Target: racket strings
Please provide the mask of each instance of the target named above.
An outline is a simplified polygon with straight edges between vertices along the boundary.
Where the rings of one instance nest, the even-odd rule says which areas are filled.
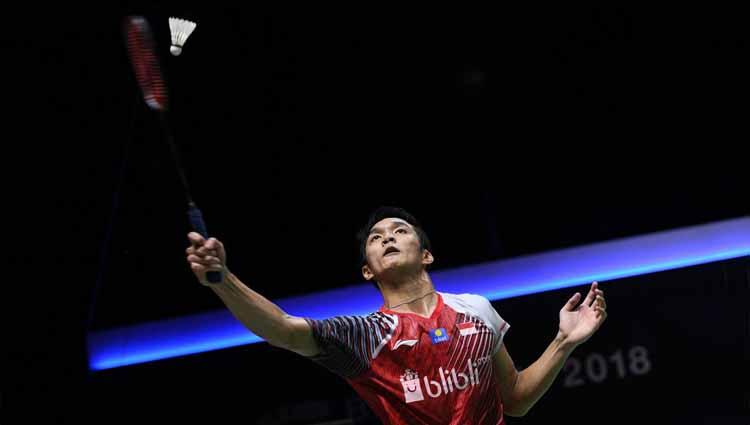
[[[126,22],[126,34],[128,51],[137,81],[143,92],[144,99],[150,108],[161,111],[166,109],[167,103],[166,85],[161,74],[158,60],[156,56],[150,29],[146,20],[141,17],[130,17]]]

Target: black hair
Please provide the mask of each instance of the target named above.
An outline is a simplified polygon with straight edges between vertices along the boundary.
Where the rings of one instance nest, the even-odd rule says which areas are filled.
[[[359,242],[360,250],[360,256],[361,266],[366,265],[366,246],[368,237],[373,226],[380,221],[386,218],[398,218],[403,220],[410,224],[415,230],[420,242],[420,249],[431,251],[431,243],[426,233],[419,222],[415,217],[405,210],[397,207],[381,206],[371,213],[365,226],[361,228],[357,234],[357,238]]]

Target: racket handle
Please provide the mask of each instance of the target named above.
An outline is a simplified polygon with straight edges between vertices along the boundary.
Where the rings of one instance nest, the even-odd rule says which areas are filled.
[[[188,217],[191,225],[194,230],[206,239],[209,238],[206,226],[201,212],[194,203],[190,202],[188,212]],[[207,282],[214,284],[222,283],[223,279],[222,272],[218,271],[208,271],[206,274]]]

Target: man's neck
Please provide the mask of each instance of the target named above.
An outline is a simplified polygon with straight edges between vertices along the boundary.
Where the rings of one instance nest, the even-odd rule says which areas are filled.
[[[378,283],[384,300],[385,307],[393,311],[414,313],[425,317],[429,317],[437,304],[437,296],[432,282],[426,271],[423,271],[418,275],[404,279],[397,282],[391,282],[385,281]]]

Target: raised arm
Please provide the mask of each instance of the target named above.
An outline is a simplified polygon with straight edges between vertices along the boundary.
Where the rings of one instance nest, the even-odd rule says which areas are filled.
[[[241,323],[251,331],[272,345],[298,353],[305,356],[315,356],[319,351],[310,327],[305,319],[288,315],[275,304],[247,286],[226,268],[226,254],[223,244],[215,238],[205,239],[198,233],[192,232],[187,235],[191,245],[186,250],[187,260],[200,283],[212,289]],[[217,284],[212,284],[207,281],[206,276],[207,271],[223,271],[224,280]]]
[[[560,322],[558,334],[539,358],[527,368],[518,373],[504,343],[494,357],[495,371],[498,385],[506,413],[511,416],[524,416],[538,400],[546,393],[573,350],[591,337],[606,319],[606,303],[602,291],[598,289],[598,283],[594,282],[584,302],[576,307],[580,299],[580,293],[574,294],[560,311]]]

